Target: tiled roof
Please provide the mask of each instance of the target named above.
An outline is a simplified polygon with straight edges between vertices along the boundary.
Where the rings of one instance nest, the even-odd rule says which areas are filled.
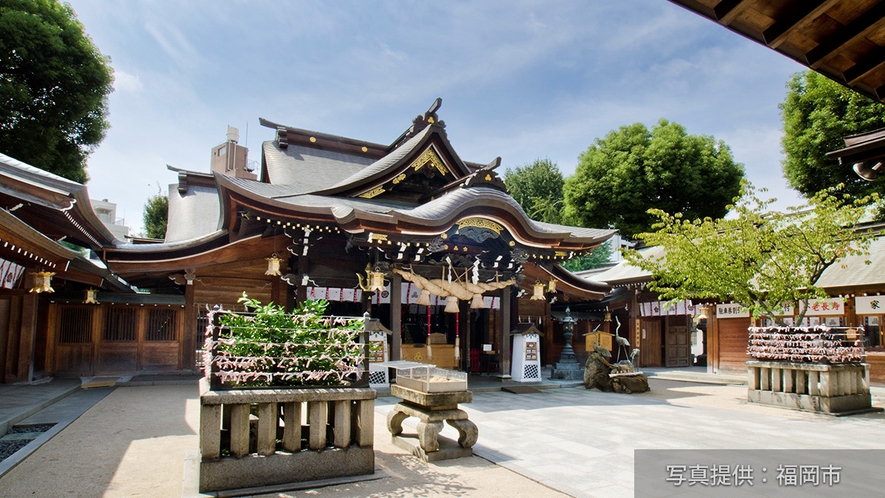
[[[277,143],[269,141],[263,143],[263,153],[269,179],[271,184],[278,185],[289,185],[295,187],[294,193],[305,193],[326,189],[344,179],[361,171],[374,162],[371,158],[363,157],[328,151],[291,144],[286,149],[281,149]]]
[[[414,150],[431,131],[433,127],[429,126],[384,157],[375,162],[368,167],[362,169],[350,176],[341,180],[330,188],[337,189],[351,185],[355,185],[374,176],[384,172]]]
[[[172,184],[169,189],[169,215],[165,240],[167,244],[196,239],[217,231],[220,227],[221,208],[217,188],[193,185],[189,187],[186,195],[181,195],[176,185]]]

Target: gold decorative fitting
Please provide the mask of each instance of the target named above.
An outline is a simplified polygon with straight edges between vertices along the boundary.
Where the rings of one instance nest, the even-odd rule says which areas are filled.
[[[433,124],[435,121],[433,117],[431,116],[432,117],[428,117],[427,121],[428,123]]]
[[[486,181],[491,181],[492,178],[490,174],[486,174],[484,178],[485,178]]]
[[[316,143],[317,139],[314,137],[310,137],[309,139],[311,143]]]
[[[366,152],[368,151],[368,148],[365,146],[364,145],[361,149],[361,151],[365,153]]]
[[[399,184],[401,182],[406,178],[406,174],[404,172],[393,179],[392,183],[395,185]]]
[[[278,257],[276,253],[273,253],[271,257],[265,258],[268,263],[268,268],[264,275],[271,276],[281,276],[280,263],[282,259]]]
[[[442,233],[441,235],[440,233],[440,238],[445,240],[446,238],[447,240],[448,235],[446,233]]]
[[[358,197],[363,198],[373,198],[386,191],[383,186],[379,186],[372,189],[359,195]]]
[[[52,293],[55,291],[51,286],[51,280],[55,273],[53,272],[42,271],[34,273],[34,286],[30,289],[30,293],[41,293],[43,292]]]
[[[490,230],[499,235],[504,230],[503,226],[490,220],[483,218],[466,218],[457,223],[459,230],[466,227],[472,227]]]
[[[510,241],[509,244],[510,247],[514,247],[516,245],[515,241]]]
[[[429,147],[409,166],[416,171],[417,171],[428,165],[436,168],[442,175],[446,174],[448,170],[442,160],[433,147]]]

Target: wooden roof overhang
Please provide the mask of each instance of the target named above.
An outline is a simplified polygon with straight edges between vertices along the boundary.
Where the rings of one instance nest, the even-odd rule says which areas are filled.
[[[880,102],[885,102],[885,2],[873,0],[669,0],[672,2],[711,20],[743,36],[768,47],[826,76],[843,85]]]
[[[124,292],[133,292],[128,286],[105,268],[99,267],[82,257],[80,253],[62,245],[48,238],[5,209],[0,209],[0,257],[26,267],[43,269],[55,273],[55,277],[100,288],[111,289]]]
[[[557,282],[557,291],[564,294],[566,302],[575,301],[597,301],[602,299],[611,291],[611,287],[603,283],[586,280],[576,276],[555,264],[526,262],[523,267],[526,278],[522,282],[521,287],[531,294],[533,285],[536,281],[547,282],[552,279]]]
[[[4,155],[0,153],[0,205],[35,230],[54,240],[66,240],[75,244],[98,251],[103,247],[113,245],[116,239],[93,212],[87,189],[83,185],[49,173]]]

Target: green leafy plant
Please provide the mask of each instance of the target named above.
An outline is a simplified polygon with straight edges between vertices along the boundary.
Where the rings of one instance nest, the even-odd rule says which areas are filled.
[[[240,301],[250,312],[236,313],[227,311],[213,312],[209,321],[214,324],[214,314],[219,313],[217,323],[221,328],[218,341],[214,341],[211,333],[207,334],[206,361],[207,375],[217,375],[224,383],[245,387],[274,386],[312,386],[349,385],[360,378],[363,359],[363,346],[358,339],[364,328],[362,319],[324,316],[328,303],[324,300],[309,300],[299,304],[291,314],[281,306],[272,303],[264,304],[244,294]]]

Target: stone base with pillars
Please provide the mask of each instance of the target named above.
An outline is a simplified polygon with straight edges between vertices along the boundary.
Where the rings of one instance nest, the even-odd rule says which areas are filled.
[[[748,370],[748,401],[794,409],[824,413],[836,415],[881,410],[872,406],[869,385],[869,365],[865,363],[827,364],[801,363],[751,360],[746,363]]]
[[[478,430],[475,424],[468,419],[468,414],[458,408],[458,403],[468,403],[472,401],[472,392],[468,391],[440,392],[426,393],[394,384],[391,388],[391,394],[404,400],[396,405],[388,414],[387,423],[394,444],[427,462],[472,456],[472,447],[478,439]],[[409,417],[418,417],[417,435],[409,436],[403,434],[402,422]],[[458,430],[459,436],[457,444],[438,434],[443,429],[443,421]]]
[[[300,482],[339,477],[374,473],[374,400],[377,392],[368,388],[290,388],[212,391],[206,378],[201,380],[200,452],[200,492],[206,492]],[[306,406],[307,424],[302,426],[302,406]],[[257,406],[257,421],[251,414],[253,404]],[[281,440],[281,450],[277,450],[277,439]],[[302,449],[303,439],[307,447]]]

